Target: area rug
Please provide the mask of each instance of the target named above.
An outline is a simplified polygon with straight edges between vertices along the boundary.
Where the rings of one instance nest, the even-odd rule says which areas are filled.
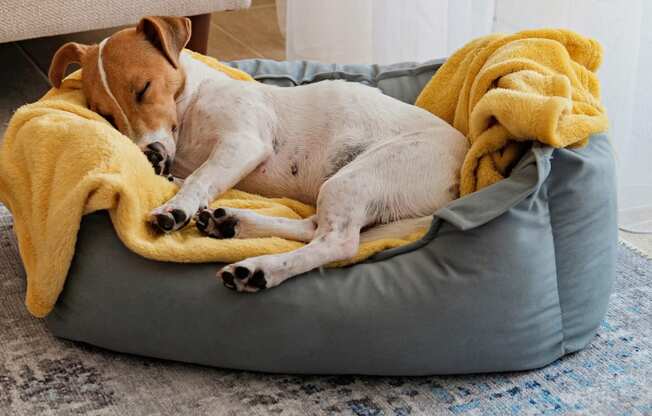
[[[623,245],[619,245],[617,281],[606,318],[593,341],[585,350],[562,359],[543,369],[525,372],[483,375],[434,377],[287,376],[223,370],[119,354],[55,338],[46,329],[42,321],[29,316],[23,304],[25,290],[24,277],[9,213],[0,205],[0,415],[271,415],[397,415],[652,415],[652,260]]]

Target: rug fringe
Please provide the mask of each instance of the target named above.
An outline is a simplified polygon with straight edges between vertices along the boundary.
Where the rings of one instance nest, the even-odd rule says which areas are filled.
[[[645,252],[637,246],[630,242],[624,239],[620,238],[619,240],[619,244],[623,246],[649,261],[652,261],[652,256]]]

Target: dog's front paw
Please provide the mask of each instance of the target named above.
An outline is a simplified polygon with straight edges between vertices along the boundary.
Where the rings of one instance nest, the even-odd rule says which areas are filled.
[[[149,222],[163,232],[171,232],[182,228],[190,222],[191,216],[182,209],[165,205],[156,209],[149,214]]]
[[[220,239],[233,238],[238,235],[239,227],[239,220],[235,215],[231,215],[225,208],[218,208],[216,209],[203,209],[198,212],[196,219],[196,225],[199,230],[211,237]]]
[[[256,292],[269,287],[267,274],[261,269],[255,267],[255,266],[247,264],[246,260],[242,262],[226,266],[217,272],[218,279],[221,279],[225,287],[240,292]]]
[[[171,181],[173,180],[170,174],[171,166],[172,162],[164,146],[159,142],[155,142],[148,145],[143,152],[153,167],[156,174],[167,177]]]

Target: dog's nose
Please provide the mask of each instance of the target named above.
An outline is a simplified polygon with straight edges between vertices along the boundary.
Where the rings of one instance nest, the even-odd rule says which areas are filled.
[[[146,147],[147,150],[151,150],[153,152],[158,153],[162,155],[167,153],[165,148],[162,143],[158,142],[149,143]]]
[[[162,161],[164,158],[160,153],[153,151],[146,151],[145,154],[148,159],[153,165],[158,163]]]

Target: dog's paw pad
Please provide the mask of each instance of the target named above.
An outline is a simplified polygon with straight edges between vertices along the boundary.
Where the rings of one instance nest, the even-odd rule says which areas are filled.
[[[182,228],[190,222],[190,218],[182,209],[173,209],[169,211],[161,212],[152,214],[151,223],[163,232],[170,232]]]
[[[226,214],[226,210],[222,208],[218,208],[213,211],[213,216],[217,219],[224,217]]]
[[[169,213],[160,213],[158,214],[154,214],[152,223],[162,231],[169,232],[173,230],[175,224],[174,217]]]
[[[199,210],[201,211],[197,214],[196,223],[197,228],[201,231],[205,231],[209,224],[211,220],[211,215],[209,211],[205,209],[203,210]]]
[[[218,272],[218,276],[222,281],[225,287],[241,292],[255,292],[267,288],[267,282],[264,271],[260,270],[254,270],[245,266],[237,266],[231,265],[225,267]]]
[[[265,289],[267,286],[267,281],[265,275],[265,273],[261,270],[257,270],[259,271],[254,272],[252,276],[247,283],[250,286],[254,287],[258,289]]]
[[[189,220],[188,216],[186,214],[183,210],[178,209],[174,209],[170,212],[173,217],[177,225],[178,224],[186,224]]]
[[[219,275],[223,282],[224,286],[228,288],[233,290],[237,290],[237,289],[234,282],[234,278],[233,274],[227,271],[225,271],[220,274]]]
[[[235,275],[238,279],[242,280],[247,278],[249,277],[251,273],[248,268],[241,266],[239,266],[235,268]]]
[[[199,212],[196,222],[197,228],[204,233],[211,237],[222,239],[234,238],[236,236],[238,231],[237,227],[239,222],[238,218],[232,215],[227,215],[227,211],[221,207],[214,210],[206,209]]]

